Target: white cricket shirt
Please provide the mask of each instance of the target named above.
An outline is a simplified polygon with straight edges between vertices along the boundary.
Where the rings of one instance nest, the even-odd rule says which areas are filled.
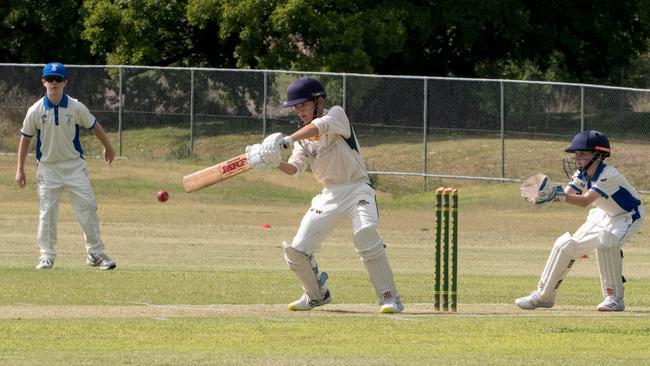
[[[303,173],[309,165],[316,180],[326,186],[341,184],[361,182],[370,182],[356,137],[343,108],[339,106],[334,106],[330,109],[325,111],[322,117],[314,119],[311,123],[319,129],[319,140],[301,140],[294,142],[293,152],[287,163],[295,166],[299,173]]]
[[[29,108],[23,123],[21,134],[28,137],[36,137],[36,159],[41,162],[52,163],[78,158],[83,158],[83,152],[79,138],[80,127],[90,129],[95,126],[96,119],[84,104],[65,94],[58,106],[52,104],[46,95]]]

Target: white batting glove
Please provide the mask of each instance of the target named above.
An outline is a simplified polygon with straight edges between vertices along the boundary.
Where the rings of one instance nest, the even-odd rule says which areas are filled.
[[[252,169],[261,170],[267,170],[272,169],[263,159],[261,152],[261,144],[255,144],[251,146],[247,146],[245,150],[247,158],[248,163],[254,168]]]
[[[282,160],[281,153],[284,143],[284,138],[282,133],[275,133],[270,135],[265,138],[261,145],[261,152],[262,158],[265,163],[271,167],[277,167]]]

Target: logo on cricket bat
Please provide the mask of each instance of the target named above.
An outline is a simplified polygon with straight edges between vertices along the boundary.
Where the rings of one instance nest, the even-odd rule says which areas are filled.
[[[224,166],[223,164],[222,169],[221,171],[224,175],[234,171],[245,166],[247,164],[247,160],[246,157],[242,158],[236,157],[238,158],[232,159],[235,161],[228,161]]]

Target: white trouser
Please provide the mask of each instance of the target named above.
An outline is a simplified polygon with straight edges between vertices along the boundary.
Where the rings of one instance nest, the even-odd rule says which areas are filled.
[[[56,258],[57,230],[59,201],[64,188],[69,191],[70,202],[76,217],[83,230],[85,238],[85,246],[88,253],[99,254],[104,252],[104,246],[100,236],[96,202],[84,160],[80,158],[61,162],[51,163],[39,162],[36,172],[40,208],[39,223],[37,237],[39,242],[41,255],[52,259]]]
[[[634,221],[629,213],[613,217],[607,216],[603,210],[598,208],[591,209],[586,221],[573,235],[565,234],[557,239],[552,250],[540,279],[539,286],[541,298],[546,300],[555,299],[558,287],[576,259],[595,249],[599,251],[599,263],[603,292],[623,299],[622,268],[622,263],[620,263],[620,249],[640,228],[645,215],[640,206],[641,218]]]
[[[321,193],[312,199],[311,207],[302,219],[299,229],[292,242],[292,247],[308,255],[312,255],[320,250],[322,243],[334,229],[346,219],[351,220],[353,233],[364,227],[378,224],[378,211],[376,203],[374,190],[366,183],[352,183],[343,185],[330,186],[323,189]]]

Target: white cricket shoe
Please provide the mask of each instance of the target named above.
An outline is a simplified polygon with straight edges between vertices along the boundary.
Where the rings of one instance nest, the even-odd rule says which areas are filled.
[[[87,265],[94,267],[98,267],[103,270],[108,270],[116,268],[116,263],[109,257],[105,253],[97,254],[93,254],[95,255],[89,253],[87,256]]]
[[[307,311],[311,310],[316,307],[325,305],[330,303],[333,300],[328,289],[325,293],[322,299],[318,300],[315,299],[311,299],[307,293],[303,293],[303,295],[297,300],[293,302],[288,305],[288,309],[292,311]]]
[[[550,308],[554,306],[555,300],[542,300],[540,296],[538,291],[535,291],[527,296],[516,299],[515,303],[522,309],[527,310],[533,310],[537,308]]]
[[[400,313],[404,310],[404,306],[401,302],[399,296],[390,296],[381,302],[380,313],[391,314]]]
[[[53,267],[54,259],[53,259],[46,257],[40,257],[39,259],[39,263],[37,264],[35,268],[38,269],[50,269]]]
[[[624,311],[625,307],[624,303],[622,299],[620,300],[613,296],[608,296],[597,306],[597,311],[603,312]]]

